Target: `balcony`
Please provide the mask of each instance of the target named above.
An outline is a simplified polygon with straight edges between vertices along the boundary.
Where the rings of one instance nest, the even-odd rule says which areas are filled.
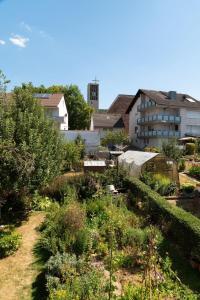
[[[181,134],[180,136],[180,131],[176,131],[160,130],[152,130],[150,131],[142,131],[137,134],[138,138],[171,138],[175,137],[176,138],[180,138]]]
[[[151,115],[141,118],[137,119],[137,123],[138,125],[148,123],[169,123],[180,124],[181,122],[181,118],[180,116],[168,115]]]
[[[140,112],[150,108],[156,107],[157,106],[155,102],[146,102],[144,103],[143,103],[137,106],[137,111]]]

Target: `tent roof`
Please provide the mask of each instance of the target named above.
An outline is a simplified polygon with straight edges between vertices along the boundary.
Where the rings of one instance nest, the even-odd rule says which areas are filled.
[[[134,163],[134,165],[141,166],[146,162],[155,157],[160,154],[158,153],[147,152],[137,151],[133,151],[129,150],[118,157],[119,161],[124,161],[130,164]]]

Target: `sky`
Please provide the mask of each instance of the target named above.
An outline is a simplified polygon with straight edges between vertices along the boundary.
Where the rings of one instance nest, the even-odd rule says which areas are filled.
[[[96,77],[100,82],[100,108],[107,108],[118,94],[135,94],[139,88],[183,92],[200,99],[200,0],[56,0],[36,0],[32,1],[22,0],[0,0],[0,68],[11,82],[8,88],[9,90],[23,82],[31,82],[35,85],[70,84],[77,84],[86,99],[87,84]]]

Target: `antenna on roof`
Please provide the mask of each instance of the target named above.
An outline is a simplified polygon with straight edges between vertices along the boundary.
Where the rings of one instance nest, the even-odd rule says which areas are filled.
[[[96,77],[96,75],[94,80],[92,80],[95,84],[99,83],[99,81]]]

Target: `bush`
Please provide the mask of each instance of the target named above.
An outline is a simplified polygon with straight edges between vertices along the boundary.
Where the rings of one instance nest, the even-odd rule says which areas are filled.
[[[174,194],[177,189],[177,186],[175,182],[171,182],[171,180],[167,177],[161,174],[153,174],[145,172],[141,175],[141,180],[148,185],[154,190],[158,192],[160,195],[165,196],[171,195]]]
[[[64,205],[61,207],[54,205],[47,215],[42,229],[42,234],[40,242],[40,247],[45,250],[50,254],[55,254],[58,252],[69,252],[73,251],[78,255],[82,254],[81,251],[86,249],[86,244],[88,236],[86,236],[84,232],[86,219],[85,211],[82,207],[78,202],[73,202],[68,205]]]
[[[55,299],[84,300],[90,299],[93,300],[104,300],[106,293],[106,284],[104,280],[104,276],[102,272],[96,270],[82,259],[78,259],[73,255],[65,254],[61,254],[57,253],[57,254],[49,259],[46,266],[47,272],[46,276],[47,280],[47,288],[49,292],[50,299],[55,300]]]
[[[117,130],[115,131],[108,131],[104,137],[103,139],[102,137],[101,143],[103,146],[107,146],[111,147],[115,145],[125,145],[129,144],[129,141],[127,133],[123,130]]]
[[[40,211],[45,211],[50,208],[50,207],[52,203],[52,199],[51,201],[48,197],[44,197],[38,194],[40,193],[36,192],[35,193],[32,198],[31,202],[31,206],[33,210]]]
[[[0,258],[2,258],[8,256],[12,254],[20,247],[21,243],[21,235],[15,232],[5,231],[7,232],[0,232]]]
[[[167,142],[163,142],[162,147],[162,153],[166,155],[168,157],[177,161],[179,160],[183,153],[182,150],[180,150],[177,144],[177,143],[176,139],[172,139]]]
[[[186,149],[186,154],[189,155],[193,155],[195,152],[195,143],[186,143],[186,147],[185,151]]]
[[[157,224],[161,224],[161,229],[172,238],[181,249],[186,256],[195,258],[200,261],[200,220],[191,214],[178,207],[172,206],[162,197],[138,179],[134,178],[127,178],[126,181],[131,191],[138,199],[138,201],[142,200],[143,205],[143,209],[149,214],[153,222],[156,222]],[[187,240],[187,243],[184,242]]]
[[[178,170],[179,172],[183,172],[184,171],[186,166],[185,161],[184,159],[180,159],[178,162]]]
[[[198,179],[200,179],[200,166],[195,165],[191,167],[188,172],[189,172],[189,175],[196,177]]]
[[[195,186],[190,184],[183,184],[181,187],[181,191],[189,194],[193,192],[195,188]]]

